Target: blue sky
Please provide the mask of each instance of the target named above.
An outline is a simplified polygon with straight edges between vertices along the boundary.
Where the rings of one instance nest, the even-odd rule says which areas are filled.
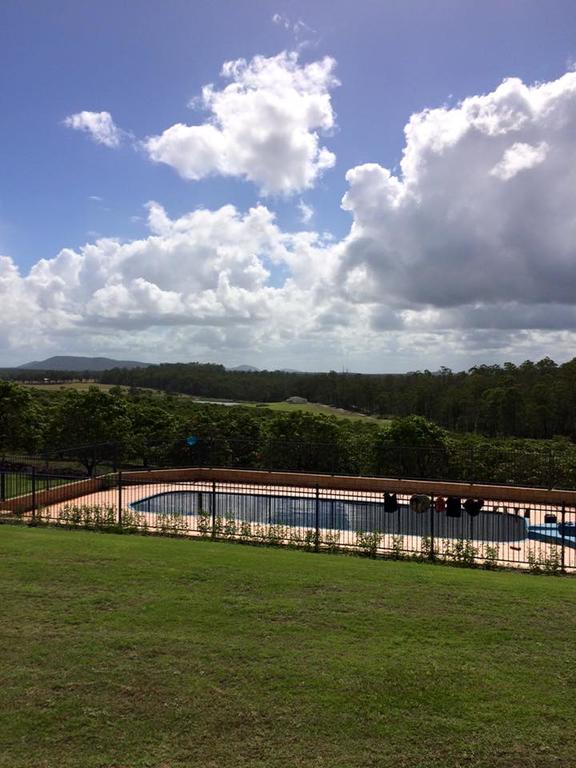
[[[371,162],[402,178],[399,166],[406,143],[404,129],[411,116],[429,108],[457,108],[461,100],[492,93],[505,78],[518,78],[527,86],[555,81],[572,69],[576,58],[576,5],[572,2],[429,0],[376,0],[303,2],[144,0],[125,2],[73,0],[46,3],[4,0],[0,7],[0,144],[2,155],[0,182],[0,253],[16,267],[21,281],[41,259],[52,260],[64,249],[80,250],[101,238],[116,238],[123,244],[151,237],[144,204],[156,200],[173,222],[200,208],[214,211],[231,204],[240,217],[259,202],[274,215],[281,236],[306,232],[332,235],[308,253],[311,275],[319,261],[331,262],[330,273],[310,277],[316,288],[310,306],[318,307],[330,283],[330,302],[321,308],[316,325],[303,331],[288,304],[304,299],[263,293],[261,309],[234,306],[234,313],[193,316],[198,294],[183,296],[187,311],[139,312],[131,298],[131,309],[81,311],[87,300],[50,285],[45,289],[67,294],[54,303],[20,283],[3,301],[31,301],[46,309],[45,320],[24,337],[17,329],[7,329],[0,343],[0,363],[11,364],[42,353],[130,354],[147,359],[199,359],[274,366],[395,370],[519,358],[535,355],[568,356],[572,342],[571,302],[564,297],[529,293],[510,297],[521,309],[515,319],[496,324],[477,321],[479,307],[503,309],[503,298],[465,290],[466,319],[428,319],[439,306],[454,306],[453,296],[409,295],[401,288],[386,298],[342,288],[358,266],[358,243],[350,243],[352,220],[364,241],[374,235],[358,207],[342,211],[341,200],[350,187],[346,172]],[[258,180],[247,180],[245,171],[213,171],[195,180],[182,178],[176,166],[155,161],[141,143],[179,123],[194,125],[209,122],[211,110],[187,106],[211,82],[218,91],[227,87],[220,74],[224,62],[260,56],[270,60],[284,51],[298,53],[298,67],[332,57],[338,85],[326,86],[334,127],[310,130],[336,159],[308,184],[270,195]],[[83,112],[107,112],[125,137],[117,149],[95,142],[89,133],[65,126],[65,118]],[[264,283],[237,287],[257,295],[260,288],[281,288],[294,271],[291,261],[273,254],[276,245],[267,245],[258,257],[270,274]],[[385,276],[391,253],[369,253],[363,278],[372,286]],[[274,341],[254,329],[281,305]],[[552,304],[563,319],[552,324],[534,319],[539,307]],[[538,142],[519,142],[547,155],[551,142],[541,133]],[[553,274],[571,280],[570,264],[553,262]],[[366,329],[372,334],[372,348],[353,343]],[[300,221],[303,203],[314,211],[307,222]],[[498,259],[511,259],[508,248],[498,245]],[[467,250],[466,233],[458,234],[461,249]],[[129,279],[117,274],[104,287]],[[88,293],[104,289],[97,283],[85,286]],[[193,257],[187,269],[197,268],[199,258]],[[161,281],[153,284],[161,291],[168,290]],[[214,284],[197,290],[215,291]]]

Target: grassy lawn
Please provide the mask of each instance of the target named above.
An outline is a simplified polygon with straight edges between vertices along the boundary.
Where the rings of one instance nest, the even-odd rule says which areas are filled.
[[[573,732],[576,698],[576,580],[467,570],[215,543],[0,526],[0,766],[45,768],[271,768],[373,768],[573,768],[576,762]]]

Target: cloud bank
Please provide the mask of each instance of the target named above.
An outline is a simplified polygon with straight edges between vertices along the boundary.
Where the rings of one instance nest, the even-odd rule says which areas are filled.
[[[349,187],[342,204],[354,216],[351,232],[343,246],[337,281],[347,299],[403,310],[405,321],[435,329],[469,327],[483,328],[574,327],[576,268],[576,73],[571,72],[552,82],[528,86],[517,79],[508,79],[491,93],[466,99],[456,107],[427,110],[413,115],[405,129],[406,143],[398,177],[378,164],[361,165],[347,172]]]
[[[173,220],[158,202],[148,204],[148,236],[130,242],[103,239],[39,262],[23,276],[9,257],[0,258],[0,303],[7,308],[0,333],[0,348],[11,349],[38,339],[37,347],[68,349],[90,337],[93,350],[137,352],[161,349],[167,358],[194,359],[201,353],[217,359],[237,353],[246,361],[275,360],[289,367],[330,368],[345,360],[364,370],[399,368],[413,368],[500,357],[573,356],[576,319],[576,72],[551,82],[528,85],[517,79],[506,80],[491,93],[469,97],[456,106],[424,110],[411,116],[405,128],[405,146],[398,174],[373,162],[347,171],[348,189],[341,204],[353,217],[349,235],[335,243],[312,231],[282,232],[270,208],[260,205],[243,212],[228,204],[217,210],[196,210]],[[301,66],[294,54],[228,63],[222,73],[231,82],[220,91],[208,86],[202,100],[212,119],[198,126],[173,126],[146,143],[153,159],[173,165],[186,178],[198,178],[214,172],[248,178],[270,193],[292,192],[310,187],[334,157],[320,145],[317,132],[334,126],[329,90],[335,85],[332,59]],[[84,118],[74,126],[110,142],[110,121]],[[309,223],[313,211],[300,202],[301,219]]]
[[[330,268],[329,251],[315,232],[283,233],[276,224],[273,212],[260,205],[243,214],[230,204],[214,211],[197,210],[173,220],[157,202],[147,204],[149,235],[144,238],[127,242],[102,238],[77,250],[63,249],[55,258],[39,260],[25,277],[8,257],[0,258],[0,305],[10,308],[0,329],[0,347],[26,346],[32,337],[38,347],[79,342],[86,334],[131,348],[156,349],[159,337],[165,340],[161,347],[182,356],[189,345],[256,348],[263,343],[270,348],[315,330],[326,301],[317,299],[318,287],[324,283]],[[283,268],[288,276],[281,286],[270,283],[271,268]]]

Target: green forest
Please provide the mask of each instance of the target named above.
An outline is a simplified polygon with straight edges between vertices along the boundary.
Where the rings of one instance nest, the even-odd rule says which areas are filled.
[[[375,375],[340,373],[301,374],[276,371],[249,372],[227,371],[223,366],[196,364],[162,364],[139,369],[113,369],[100,375],[101,382],[138,387],[149,387],[169,392],[256,402],[278,401],[297,395],[311,401],[385,417],[419,415],[452,431],[466,433],[471,432],[489,436],[510,436],[548,439],[557,434],[576,439],[576,359],[561,365],[546,357],[537,363],[527,361],[518,366],[511,364],[472,367],[469,371],[455,372],[443,367],[439,372],[421,371],[399,375]]]
[[[576,440],[576,358],[560,366],[548,357],[536,362],[526,361],[520,365],[509,364],[477,366],[461,373],[444,368],[434,373],[426,370],[403,374],[304,373],[277,371],[233,372],[215,364],[163,364],[134,369],[117,368],[97,374],[86,372],[84,376],[105,383],[136,388],[151,388],[165,392],[249,402],[279,402],[291,396],[301,396],[310,401],[384,417],[422,416],[452,432],[547,439],[560,435]],[[40,381],[51,373],[43,371],[7,370],[2,373],[4,379]],[[79,378],[78,372],[58,372],[56,376],[60,381]]]
[[[560,366],[546,359],[538,363],[475,368],[465,373],[419,372],[396,377],[340,374],[237,373],[212,365],[162,365],[133,370],[116,369],[102,374],[99,381],[114,385],[107,391],[94,386],[86,391],[24,387],[16,381],[0,380],[0,453],[5,465],[21,455],[43,457],[46,464],[80,467],[82,472],[98,472],[98,465],[137,467],[198,465],[376,475],[535,485],[546,487],[576,487],[576,446],[573,441],[576,391],[576,361]],[[282,412],[252,405],[227,406],[203,403],[177,393],[266,402],[297,394],[308,399],[387,417],[354,420],[297,410]]]

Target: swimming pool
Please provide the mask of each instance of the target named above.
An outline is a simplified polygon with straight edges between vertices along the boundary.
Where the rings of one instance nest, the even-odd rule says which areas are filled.
[[[307,529],[319,528],[328,530],[378,532],[382,533],[425,537],[433,534],[437,537],[448,539],[474,539],[492,542],[519,542],[531,537],[528,521],[522,516],[485,509],[473,518],[462,508],[460,517],[448,517],[442,513],[417,513],[401,502],[398,510],[392,513],[385,511],[383,501],[339,498],[317,500],[313,497],[218,491],[186,490],[164,492],[143,498],[130,504],[132,510],[145,515],[158,515],[195,516],[205,514],[238,521],[268,525],[279,525]]]

